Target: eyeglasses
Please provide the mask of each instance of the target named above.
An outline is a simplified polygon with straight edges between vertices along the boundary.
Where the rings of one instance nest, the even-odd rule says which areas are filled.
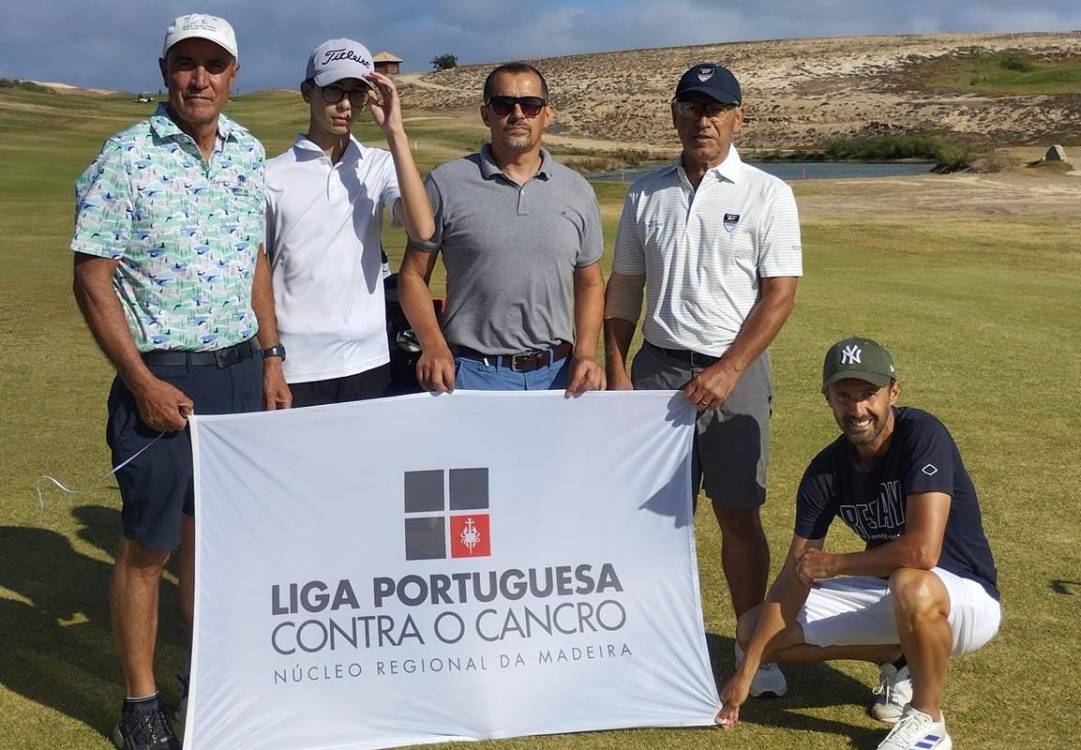
[[[704,116],[710,119],[717,119],[738,108],[738,105],[715,102],[683,101],[678,100],[673,102],[677,115],[686,119],[699,119]]]
[[[361,107],[367,104],[369,87],[363,86],[351,89],[345,89],[335,84],[331,84],[320,88],[323,101],[329,104],[334,104],[338,103],[347,96],[351,105],[357,107]]]
[[[528,96],[527,97],[493,96],[485,104],[498,117],[506,117],[512,113],[516,105],[520,107],[523,115],[527,118],[536,118],[546,106],[545,98]]]

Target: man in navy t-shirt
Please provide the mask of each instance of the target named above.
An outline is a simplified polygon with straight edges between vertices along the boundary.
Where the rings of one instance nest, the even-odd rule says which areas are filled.
[[[816,456],[805,473],[798,491],[795,530],[786,562],[764,603],[740,618],[736,635],[746,655],[724,688],[718,722],[727,729],[735,725],[759,662],[813,662],[837,659],[865,660],[879,664],[881,684],[868,713],[895,726],[879,746],[881,750],[948,750],[952,745],[940,709],[948,657],[980,648],[996,634],[1001,617],[995,567],[982,524],[976,493],[950,433],[932,414],[913,408],[894,406],[900,392],[891,355],[874,340],[849,337],[828,349],[823,368],[823,393],[843,434]],[[824,537],[836,516],[867,544],[862,552],[833,553],[823,550]]]

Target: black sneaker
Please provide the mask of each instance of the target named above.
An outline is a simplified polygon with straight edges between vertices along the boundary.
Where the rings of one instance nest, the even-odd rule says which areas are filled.
[[[125,703],[120,719],[112,733],[112,740],[117,750],[181,750],[182,746],[171,726],[165,707],[158,696],[152,699],[133,704]]]

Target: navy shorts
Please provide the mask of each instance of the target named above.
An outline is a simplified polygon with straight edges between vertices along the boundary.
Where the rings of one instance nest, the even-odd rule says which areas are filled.
[[[174,550],[179,547],[181,514],[194,515],[192,451],[189,431],[168,432],[154,443],[159,433],[146,426],[139,417],[134,397],[122,381],[116,377],[109,393],[106,438],[112,452],[113,467],[119,465],[153,442],[152,446],[115,474],[123,502],[121,516],[123,535],[150,549]],[[261,359],[255,351],[252,356],[223,368],[212,365],[184,365],[148,366],[153,375],[183,391],[193,401],[195,413],[201,415],[262,411],[263,368]]]
[[[701,485],[709,499],[724,507],[738,510],[756,508],[765,502],[772,407],[772,387],[770,357],[768,349],[748,366],[721,407],[700,412],[697,419],[692,466],[694,492]],[[636,389],[680,390],[704,368],[671,358],[664,351],[645,342],[632,364],[632,381]]]
[[[390,363],[353,375],[338,378],[289,384],[294,408],[340,403],[378,398],[388,395],[391,382],[391,366]]]

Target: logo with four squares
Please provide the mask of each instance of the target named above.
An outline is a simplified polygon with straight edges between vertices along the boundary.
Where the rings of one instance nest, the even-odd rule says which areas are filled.
[[[461,468],[409,471],[404,473],[404,535],[406,560],[432,560],[436,559],[489,557],[491,553],[488,468]]]

